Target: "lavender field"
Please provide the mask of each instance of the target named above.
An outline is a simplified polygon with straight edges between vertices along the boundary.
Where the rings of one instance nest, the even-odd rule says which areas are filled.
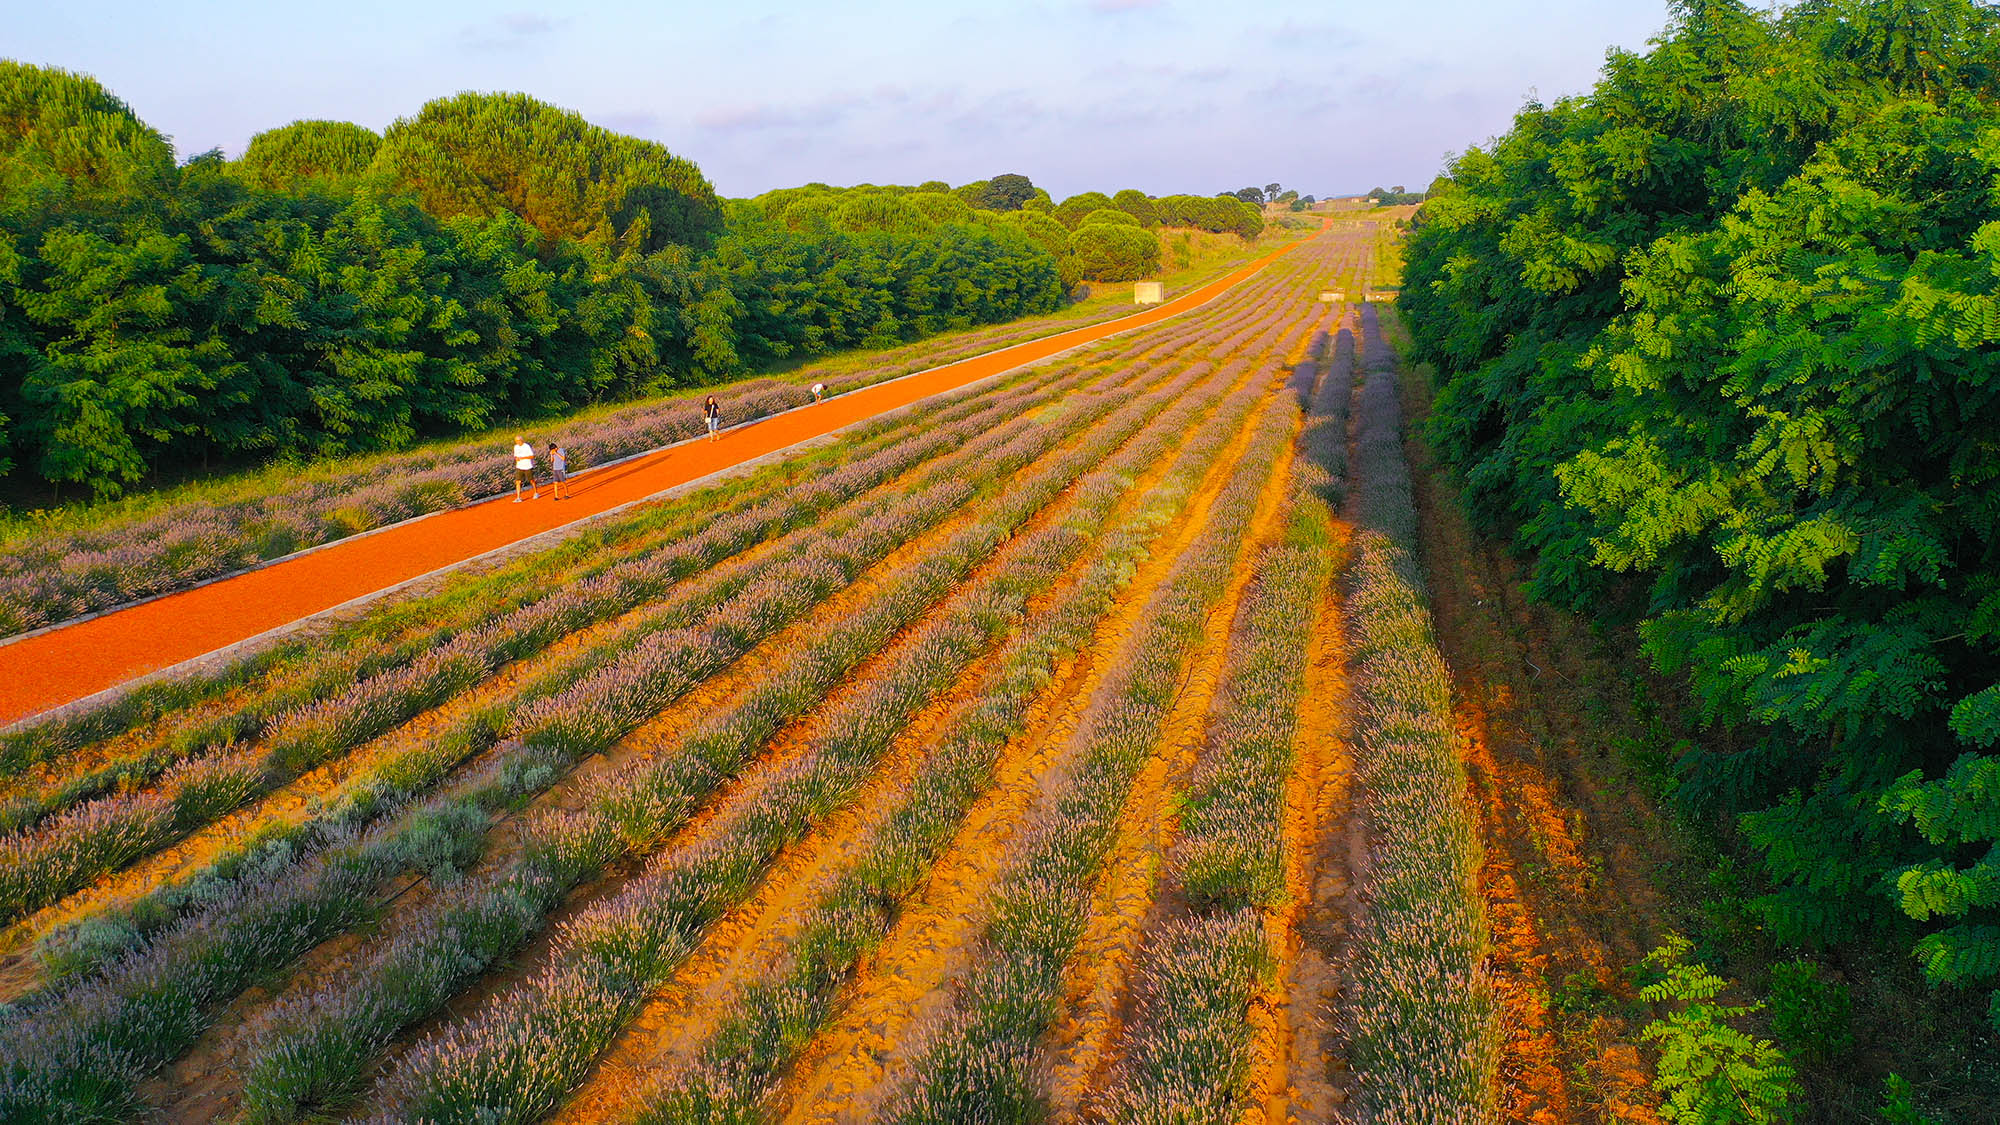
[[[375,608],[347,625],[0,740],[0,1120],[23,1121],[821,1122],[1483,1120],[1495,1029],[1482,982],[1475,846],[1451,799],[1464,775],[1438,742],[1450,708],[1408,543],[1413,519],[1390,383],[1395,363],[1369,309],[1319,301],[1322,290],[1363,287],[1377,242],[1371,223],[1334,225],[1207,307],[849,431],[840,440],[693,495],[623,514],[564,544]],[[241,562],[253,534],[319,542],[342,510],[358,525],[489,491],[500,483],[472,452],[169,520],[14,566],[26,600],[78,613],[104,598]],[[601,460],[682,435],[684,403],[617,414],[570,439],[580,459]],[[1352,919],[1341,956],[1354,975],[1311,977],[1299,932],[1329,910]],[[1375,876],[1331,907],[1309,888],[1356,845],[1375,856]],[[729,408],[753,413],[797,404],[794,384],[742,387]],[[910,363],[993,348],[1004,333],[955,337]]]

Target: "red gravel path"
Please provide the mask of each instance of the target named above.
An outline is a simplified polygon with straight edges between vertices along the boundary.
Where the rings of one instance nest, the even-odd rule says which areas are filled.
[[[0,645],[0,725],[49,709],[235,643],[353,599],[928,397],[1098,339],[1165,319],[1199,306],[1254,274],[1298,243],[1293,242],[1217,280],[1145,312],[1049,336],[857,391],[725,433],[717,442],[686,442],[631,461],[572,476],[572,498],[557,506],[546,492],[541,500],[515,505],[508,496],[437,514],[202,586]]]

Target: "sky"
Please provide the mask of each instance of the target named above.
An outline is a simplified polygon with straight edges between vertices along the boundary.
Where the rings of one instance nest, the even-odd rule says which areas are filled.
[[[1223,3],[1194,0],[1074,0],[800,3],[596,1],[570,5],[462,0],[364,0],[306,5],[280,0],[0,0],[0,57],[92,74],[187,155],[218,147],[233,157],[256,132],[301,119],[340,119],[381,130],[435,98],[466,90],[520,90],[616,130],[657,141],[699,165],[722,195],[739,197],[803,183],[962,183],[1010,171],[1026,175],[1059,199],[1085,190],[1208,193],[1276,182],[1320,197],[1429,183],[1453,154],[1505,131],[1521,104],[1588,91],[1611,47],[1640,51],[1668,22],[1668,0],[1397,0]]]

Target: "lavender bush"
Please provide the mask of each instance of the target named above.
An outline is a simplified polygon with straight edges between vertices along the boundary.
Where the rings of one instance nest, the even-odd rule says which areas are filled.
[[[1344,475],[1348,369],[1338,362],[1322,381],[1311,360],[1295,368],[1291,387],[1309,409],[1290,471],[1283,542],[1261,550],[1241,615],[1241,633],[1225,668],[1209,738],[1201,752],[1182,815],[1182,837],[1169,857],[1167,877],[1191,912],[1147,937],[1140,954],[1138,1010],[1126,1033],[1124,1051],[1097,1115],[1107,1121],[1233,1122],[1245,1113],[1252,1030],[1246,1011],[1260,979],[1269,969],[1263,912],[1283,896],[1286,786],[1292,773],[1303,668],[1298,656],[1307,650],[1332,573],[1330,486]],[[1327,346],[1322,332],[1311,345],[1315,356]]]
[[[1356,472],[1361,485],[1354,499],[1357,551],[1350,575],[1350,639],[1358,676],[1360,762],[1372,848],[1371,901],[1353,976],[1356,1057],[1364,1100],[1374,1120],[1390,1123],[1475,1122],[1495,1119],[1492,1076],[1499,1052],[1496,1008],[1481,964],[1487,939],[1483,909],[1475,885],[1480,848],[1464,799],[1466,780],[1455,737],[1448,672],[1436,647],[1417,558],[1415,513],[1398,422],[1393,360],[1376,327],[1375,309],[1363,308],[1366,378],[1362,391]]]

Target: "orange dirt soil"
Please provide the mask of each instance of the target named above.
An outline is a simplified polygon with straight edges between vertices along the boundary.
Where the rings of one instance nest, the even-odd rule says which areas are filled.
[[[1436,468],[1419,430],[1429,402],[1420,385],[1405,372],[1403,382],[1421,545],[1441,650],[1452,672],[1457,723],[1485,857],[1479,878],[1493,938],[1487,963],[1504,1013],[1499,1100],[1505,1121],[1551,1125],[1581,1122],[1657,1123],[1656,1104],[1627,1004],[1592,1002],[1592,995],[1633,1001],[1633,986],[1625,973],[1671,926],[1673,907],[1648,876],[1676,852],[1659,831],[1660,818],[1606,756],[1616,718],[1593,720],[1593,704],[1616,706],[1621,675],[1591,653],[1595,647],[1580,618],[1528,602],[1517,563],[1499,546],[1471,533],[1452,487]]]
[[[1274,968],[1253,998],[1248,1018],[1253,1030],[1247,1086],[1250,1096],[1241,1125],[1285,1125],[1294,1120],[1325,1121],[1351,1098],[1351,1090],[1330,1080],[1329,1066],[1339,1060],[1341,1073],[1351,1078],[1329,1019],[1340,980],[1338,958],[1345,950],[1356,903],[1350,896],[1365,840],[1352,813],[1353,758],[1348,740],[1351,690],[1342,606],[1334,584],[1321,593],[1307,652],[1284,816],[1284,894],[1264,912],[1267,950]],[[1352,332],[1344,316],[1337,344],[1329,348],[1325,378],[1352,377]],[[1335,520],[1331,572],[1336,576],[1345,571],[1351,550],[1351,523]]]
[[[824,434],[879,414],[1087,343],[1171,318],[1211,301],[1302,243],[1289,243],[1217,280],[1145,312],[1059,333],[863,389],[725,432],[721,440],[684,442],[636,460],[574,476],[569,507],[557,508],[549,498],[516,506],[509,495],[402,524],[226,579],[21,639],[2,647],[10,674],[0,678],[0,724],[78,699],[402,582]]]

